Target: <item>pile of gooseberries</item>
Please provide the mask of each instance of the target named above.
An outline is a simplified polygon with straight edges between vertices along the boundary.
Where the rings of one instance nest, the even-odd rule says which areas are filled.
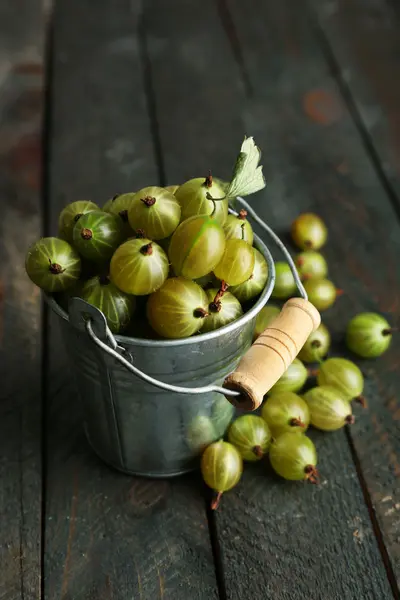
[[[77,295],[103,312],[112,333],[129,335],[140,330],[142,336],[171,339],[181,339],[219,329],[240,318],[262,292],[268,279],[268,266],[262,253],[253,246],[254,236],[246,211],[228,214],[227,184],[209,174],[204,177],[191,179],[180,185],[148,186],[137,191],[117,194],[102,203],[85,200],[74,200],[60,212],[58,236],[39,239],[27,252],[25,267],[30,279],[68,310],[68,299]],[[325,324],[321,324],[309,337],[299,353],[279,380],[269,391],[258,415],[243,415],[232,421],[233,413],[217,428],[219,439],[215,441],[215,429],[205,417],[199,416],[187,437],[189,445],[201,449],[201,470],[205,483],[216,492],[211,508],[217,508],[222,494],[236,486],[242,476],[243,462],[263,462],[268,455],[273,470],[284,479],[318,482],[317,453],[313,442],[306,434],[310,426],[325,431],[338,430],[354,422],[352,400],[365,404],[363,395],[364,377],[358,366],[347,358],[327,357],[331,344],[331,335]],[[292,240],[301,251],[294,259],[301,280],[311,302],[321,311],[327,310],[341,293],[328,277],[328,263],[320,251],[328,237],[327,227],[320,217],[312,213],[304,213],[293,222],[291,230]],[[394,330],[383,316],[366,312],[353,317],[348,325],[345,338],[348,349],[362,358],[378,357],[388,349]],[[297,288],[292,271],[287,262],[275,262],[276,276],[272,297],[281,302],[296,294]],[[258,313],[254,328],[255,340],[280,312],[280,306],[269,304]],[[309,376],[314,377],[314,386],[304,391]],[[315,364],[312,370],[303,363]]]

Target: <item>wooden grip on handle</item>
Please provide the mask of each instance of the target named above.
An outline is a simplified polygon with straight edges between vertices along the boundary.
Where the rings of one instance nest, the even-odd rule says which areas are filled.
[[[235,397],[226,397],[230,402],[239,408],[246,410],[255,410],[262,402],[264,396],[278,380],[290,365],[299,352],[309,336],[320,324],[321,319],[318,310],[309,302],[301,298],[292,298],[285,303],[279,315],[270,323],[268,327],[256,340],[241,360],[235,371],[225,379],[224,387],[238,391],[242,394]]]

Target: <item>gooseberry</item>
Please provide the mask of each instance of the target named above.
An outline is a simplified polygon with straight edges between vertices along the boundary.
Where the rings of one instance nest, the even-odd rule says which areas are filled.
[[[277,261],[275,264],[276,275],[274,287],[271,296],[275,298],[281,299],[285,299],[291,297],[296,292],[297,288],[292,272],[289,266],[286,262]]]
[[[295,259],[295,263],[299,274],[302,280],[305,280],[313,278],[325,278],[328,272],[328,266],[325,258],[319,252],[308,250],[310,251],[305,251],[297,255]]]
[[[265,287],[268,277],[268,267],[266,261],[261,253],[257,249],[253,248],[255,259],[253,270],[249,278],[241,284],[231,287],[230,291],[242,304],[254,298],[260,294]]]
[[[128,217],[128,212],[133,200],[135,193],[125,193],[123,194],[116,194],[106,202],[102,209],[103,211],[119,216],[123,224],[123,229],[125,236],[125,238],[133,235],[132,229],[129,224]]]
[[[189,279],[196,279],[204,276],[211,272],[219,262],[225,250],[225,238],[222,227],[213,219],[206,215],[201,215],[189,218],[181,223],[173,234],[170,242],[168,251],[173,270],[176,276],[181,275]]]
[[[178,185],[170,185],[165,187],[166,190],[173,194],[178,190],[180,186]]]
[[[287,480],[307,480],[313,483],[317,483],[318,479],[318,472],[316,467],[317,461],[317,453],[314,445],[310,438],[303,434],[294,434],[290,433],[284,433],[278,437],[271,443],[270,452],[270,460],[272,467],[277,474]]]
[[[214,275],[219,279],[225,281],[228,285],[236,286],[246,281],[251,275],[253,271],[255,262],[255,256],[254,249],[245,241],[237,239],[230,239],[226,241],[225,249],[219,262],[214,268]]]
[[[272,305],[268,305],[263,307],[260,311],[257,316],[253,337],[254,341],[259,335],[265,331],[268,326],[280,313],[280,308],[276,306]]]
[[[75,285],[79,278],[81,270],[81,260],[75,249],[67,242],[55,237],[45,237],[33,244],[29,249],[26,255],[25,264],[26,271],[31,281],[46,292],[58,292],[63,291]]]
[[[115,252],[112,257],[110,265],[110,276],[111,280],[119,289],[128,294],[137,295],[148,295],[160,288],[168,277],[169,265],[168,257],[159,245],[146,238],[139,238],[135,239],[131,239],[122,244]]]
[[[273,394],[283,392],[298,392],[304,385],[308,377],[308,370],[298,358],[295,358],[274,386],[270,389],[269,394]]]
[[[212,501],[211,507],[213,510],[217,509],[223,493],[233,488],[239,481],[241,477],[243,469],[243,462],[240,453],[232,444],[221,440],[213,443],[207,447],[202,456],[201,461],[201,473],[206,484],[217,493],[216,497]]]
[[[392,335],[395,329],[391,328],[387,320],[379,314],[365,312],[367,313],[361,313],[352,318],[347,327],[346,334],[346,343],[349,349],[357,355],[366,358],[374,358],[383,354],[389,347],[392,339]]]
[[[211,416],[212,422],[217,434],[217,437],[222,437],[225,433],[235,413],[235,407],[223,396],[216,394],[217,397],[215,401],[211,412]]]
[[[325,244],[327,237],[327,229],[325,224],[319,216],[313,213],[304,213],[297,218],[293,223],[291,229],[292,238],[295,244],[300,248],[306,250],[318,250]]]
[[[309,279],[304,282],[304,287],[307,293],[309,301],[319,310],[322,311],[330,307],[335,301],[337,297],[342,294],[342,290],[337,290],[334,284],[329,279]]]
[[[361,404],[365,404],[365,399],[361,396],[364,386],[364,378],[361,371],[357,365],[351,361],[343,358],[330,358],[321,363],[317,376],[317,383],[321,386],[331,386],[337,388],[345,399],[349,401],[354,399],[358,400]]]
[[[319,362],[327,353],[330,347],[331,341],[331,337],[329,331],[325,325],[322,322],[319,327],[315,331],[311,333],[298,355],[298,358],[303,361],[308,363],[315,362]]]
[[[252,227],[247,218],[247,212],[243,208],[237,216],[232,214],[228,215],[225,221],[224,226],[224,230],[226,239],[242,239],[252,246],[254,236]]]
[[[237,418],[230,426],[228,432],[228,441],[238,449],[243,459],[243,460],[252,462],[260,460],[268,451],[271,440],[271,433],[267,424],[261,417],[254,415],[244,415]]]
[[[92,211],[96,211],[100,210],[97,204],[86,200],[75,201],[67,205],[60,213],[58,222],[59,236],[70,243],[73,243],[73,230],[76,223],[82,215]]]
[[[235,296],[227,291],[228,286],[222,281],[220,289],[212,288],[205,290],[208,301],[208,309],[207,307],[208,317],[204,321],[201,330],[202,333],[217,329],[237,319],[244,314],[240,303]]]
[[[106,318],[108,326],[113,333],[118,333],[127,327],[134,312],[135,308],[135,298],[121,291],[110,281],[109,277],[104,275],[94,277],[88,280],[83,286],[80,294],[83,299],[100,310]]]
[[[194,282],[181,277],[167,279],[158,291],[150,295],[147,304],[147,316],[150,324],[155,331],[164,338],[183,338],[191,336],[199,330],[202,326],[206,317],[208,317],[208,301],[206,293],[199,285]]]
[[[325,385],[312,388],[305,393],[303,397],[309,408],[310,412],[310,421],[313,426],[324,431],[332,431],[340,429],[346,424],[350,424],[354,423],[354,419],[350,402],[345,399],[337,388]]]
[[[120,245],[124,238],[124,234],[121,220],[115,215],[101,211],[93,211],[82,215],[76,223],[73,230],[73,245],[80,254],[87,259],[96,262],[100,262],[109,260],[118,246]]]
[[[188,181],[181,185],[175,193],[175,195],[181,207],[181,221],[197,215],[210,215],[221,225],[223,225],[228,215],[228,201],[225,197],[225,192],[223,187],[210,175],[205,178],[196,178]],[[210,199],[211,197],[215,200]]]
[[[141,189],[133,196],[128,213],[129,224],[134,230],[142,228],[150,239],[157,240],[169,237],[175,230],[179,224],[181,213],[181,208],[179,202],[173,194],[164,188],[153,186]]]
[[[310,418],[309,410],[305,401],[299,396],[292,392],[282,392],[271,395],[264,403],[262,407],[261,415],[269,427],[273,436],[276,437],[284,433],[291,432],[305,432],[309,426]]]

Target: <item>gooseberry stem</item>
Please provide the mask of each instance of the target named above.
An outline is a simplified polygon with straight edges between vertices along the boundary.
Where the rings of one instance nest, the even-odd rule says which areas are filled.
[[[343,295],[344,294],[344,290],[342,289],[336,289],[336,297],[339,297]]]
[[[314,484],[318,484],[319,482],[319,474],[317,468],[313,465],[307,465],[304,470],[305,474],[306,474],[306,478],[310,483]]]
[[[399,328],[386,328],[382,330],[382,335],[385,336],[391,335],[399,330]]]
[[[151,207],[152,206],[156,203],[156,199],[155,197],[147,196],[145,198],[141,198],[141,202],[143,202],[147,207]]]
[[[112,201],[114,201],[121,195],[118,193],[116,194],[112,197]]]
[[[245,234],[244,229],[245,225],[244,222],[241,226],[242,234],[242,240],[244,240]]]
[[[366,398],[362,395],[359,395],[359,396],[355,398],[355,401],[359,403],[363,408],[367,408],[368,405],[367,402]]]
[[[149,242],[151,243],[145,245],[140,248],[140,252],[144,255],[151,255],[153,252],[152,242]]]
[[[81,232],[81,237],[85,240],[91,240],[93,235],[91,230],[87,228],[83,228]]]
[[[217,494],[213,499],[211,503],[211,508],[212,510],[216,510],[218,508],[223,492],[217,492]]]
[[[100,285],[108,285],[110,282],[109,276],[104,274],[99,276],[99,281]]]
[[[65,270],[57,263],[52,263],[49,257],[49,270],[52,274],[57,275],[63,273]]]
[[[204,186],[208,188],[211,188],[213,184],[213,179],[211,171],[209,171],[209,175],[206,177],[204,182]]]
[[[125,208],[125,210],[122,210],[118,213],[121,218],[124,222],[128,222],[128,212]]]
[[[289,421],[289,425],[295,427],[295,426],[302,427],[303,427],[304,429],[305,425],[301,420],[300,418],[293,418]]]
[[[262,450],[261,446],[257,445],[255,446],[254,446],[252,450],[256,457],[261,458],[265,455],[264,454]]]
[[[135,238],[138,239],[142,239],[146,237],[145,231],[142,229],[137,229],[135,232]]]
[[[201,307],[199,307],[193,311],[193,314],[195,318],[204,318],[208,316],[209,316],[209,314],[206,310]]]
[[[345,417],[345,423],[349,425],[350,425],[354,424],[355,420],[355,419],[354,415],[347,415],[349,416]]]
[[[244,209],[239,210],[238,219],[242,220],[246,220],[247,214],[248,214],[246,210]]]

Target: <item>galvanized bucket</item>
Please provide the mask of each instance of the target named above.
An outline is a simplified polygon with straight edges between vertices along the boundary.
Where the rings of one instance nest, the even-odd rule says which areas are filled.
[[[85,429],[89,443],[100,458],[109,465],[125,473],[153,477],[165,477],[178,475],[197,467],[200,454],[207,445],[223,436],[233,417],[236,408],[225,398],[238,393],[222,387],[225,377],[234,370],[241,358],[251,345],[256,317],[271,295],[275,279],[274,261],[266,245],[255,235],[255,244],[266,260],[269,268],[267,284],[254,306],[239,319],[218,330],[181,340],[153,340],[113,335],[107,326],[105,317],[99,310],[78,298],[70,299],[69,315],[50,296],[46,300],[59,318],[64,339],[75,377],[77,390],[84,408]],[[305,292],[289,254],[279,239],[242,198],[236,199],[274,240],[283,251],[291,267],[301,295],[306,298]]]

